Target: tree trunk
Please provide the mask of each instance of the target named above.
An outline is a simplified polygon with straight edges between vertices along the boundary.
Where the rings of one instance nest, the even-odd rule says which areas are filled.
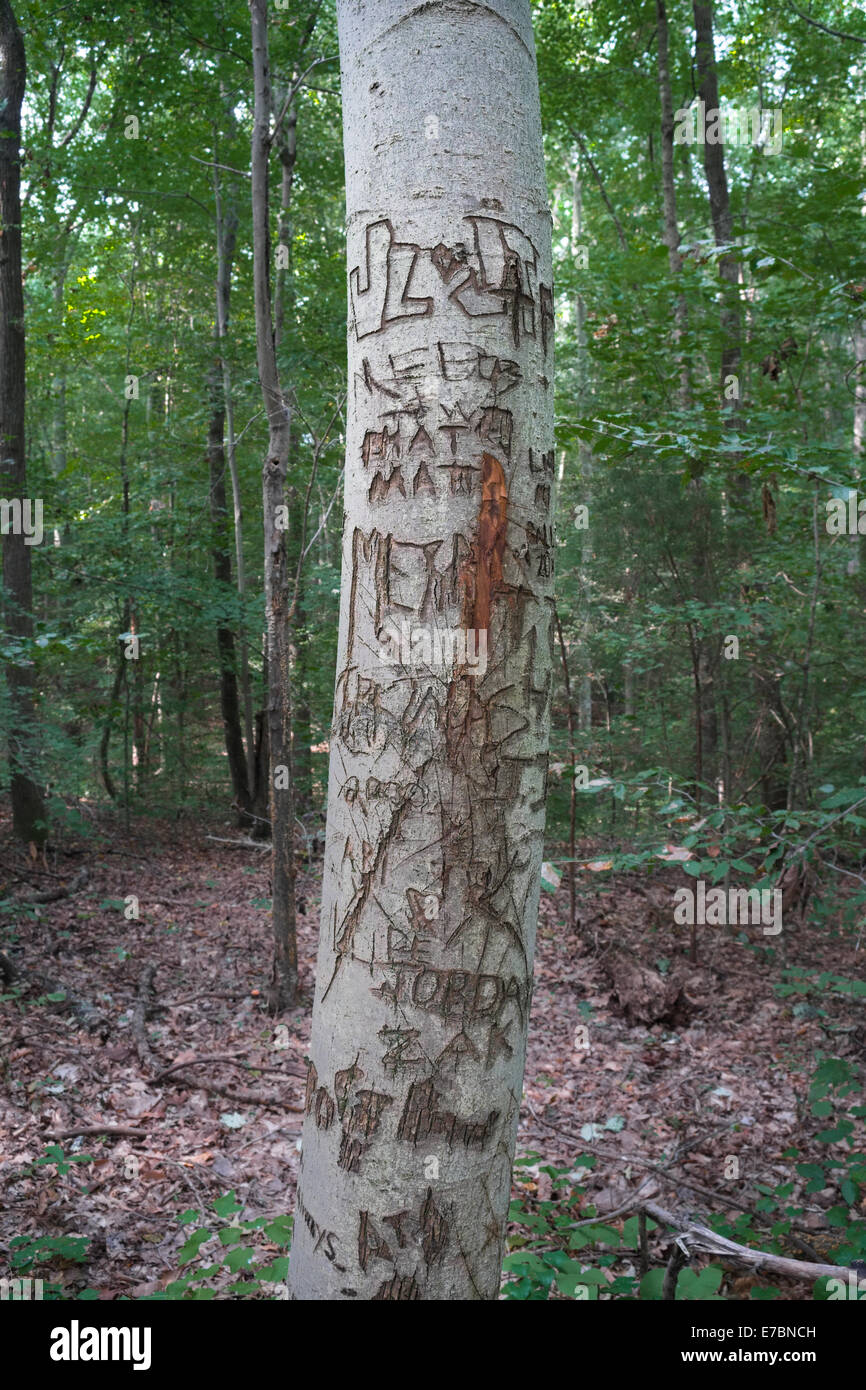
[[[494,0],[482,5],[418,5],[415,0],[339,0],[350,296],[348,418],[342,590],[321,928],[298,1202],[289,1277],[293,1297],[320,1300],[488,1300],[497,1298],[525,1055],[542,853],[552,661],[553,334],[551,244],[529,0]]]
[[[293,541],[289,558],[289,572],[297,577],[294,593],[290,651],[294,702],[293,713],[293,788],[297,814],[302,815],[312,810],[311,715],[307,691],[308,651],[306,588],[303,561],[299,564],[300,552],[305,532],[304,521],[304,499],[299,496],[297,489],[291,488],[289,535]]]
[[[289,574],[297,576],[290,612],[290,668],[293,694],[292,785],[296,812],[302,814],[310,809],[312,802],[312,782],[310,744],[310,709],[304,694],[304,649],[306,642],[304,631],[304,567],[300,553],[305,532],[303,508],[294,485],[290,490],[289,513]],[[285,250],[287,264],[280,263],[277,271],[274,304],[275,345],[278,349],[285,334],[287,313],[293,310],[295,297],[292,262],[292,237],[291,208],[297,150],[297,110],[292,102],[275,137],[281,172],[280,206],[278,224],[278,245]],[[308,19],[306,32],[298,56],[299,61],[310,39],[317,14],[315,9]],[[283,101],[282,97],[273,101],[275,116],[282,109]],[[291,75],[291,83],[295,82],[298,74],[296,69]]]
[[[853,422],[853,448],[855,459],[854,474],[859,493],[862,497],[863,460],[866,449],[866,323],[859,323],[853,334],[855,395]],[[847,572],[852,576],[861,600],[861,612],[866,596],[866,589],[861,562],[861,555],[863,548],[863,539],[859,532],[849,538],[850,553]],[[866,771],[866,749],[861,764],[861,774]],[[866,136],[864,136],[864,149],[866,149]]]
[[[269,999],[272,1011],[278,1013],[294,1004],[297,986],[297,958],[294,892],[294,814],[291,757],[290,638],[288,616],[290,599],[285,525],[286,515],[285,485],[291,433],[291,413],[280,385],[275,348],[270,279],[269,186],[269,159],[272,143],[270,124],[271,102],[267,23],[267,0],[250,0],[254,80],[254,124],[252,142],[252,192],[255,312],[258,368],[269,432],[268,450],[263,469],[263,508],[268,687],[269,788],[272,844],[272,915],[275,953]]]
[[[246,573],[244,549],[243,516],[239,473],[237,464],[232,379],[227,342],[230,301],[230,278],[224,294],[218,294],[216,303],[217,317],[216,329],[219,348],[225,421],[225,455],[231,481],[235,548],[236,581],[240,611],[238,642],[240,661],[240,684],[242,690],[247,772],[247,783],[250,799],[255,801],[256,747],[246,614]],[[232,191],[223,199],[215,155],[213,174],[218,257],[223,257],[225,239],[230,236],[234,247],[238,222]]]
[[[738,374],[741,354],[741,329],[739,295],[739,264],[735,254],[726,253],[719,258],[719,271],[723,289],[722,324],[721,384],[723,391],[727,376]],[[730,246],[733,241],[733,225],[725,167],[724,146],[723,142],[711,143],[705,140],[703,144],[704,171],[709,190],[711,215],[716,246]],[[713,36],[713,6],[711,1],[694,0],[693,7],[696,42],[695,56],[699,80],[698,96],[704,103],[706,113],[720,108]],[[736,411],[740,400],[738,395],[731,400],[732,412]]]
[[[212,557],[215,580],[224,588],[227,598],[232,584],[232,574],[228,532],[228,514],[225,476],[227,465],[225,443],[226,407],[222,361],[217,357],[209,374],[210,415],[208,437],[209,494],[213,533]],[[216,636],[220,668],[220,702],[227,758],[239,824],[248,824],[251,798],[247,762],[242,733],[234,633],[226,621],[218,623]],[[220,350],[228,322],[232,265],[235,247],[237,220],[231,211],[223,219],[221,205],[217,202],[217,244],[216,317],[215,336]]]
[[[51,426],[51,468],[55,477],[59,477],[67,466],[67,379],[65,365],[62,359],[52,385],[53,408]],[[53,294],[55,317],[55,332],[62,333],[65,311],[66,282],[70,261],[69,234],[64,232],[58,238],[58,260],[55,268]],[[58,543],[59,532],[55,532],[55,543]]]
[[[677,219],[674,171],[674,116],[669,65],[669,31],[665,0],[656,0],[658,53],[658,75],[661,116],[661,154],[663,209],[663,241],[668,251],[669,270],[673,276],[682,272],[683,258],[679,251],[679,232]],[[688,405],[690,392],[688,358],[683,349],[683,342],[687,328],[687,305],[685,295],[678,291],[674,311],[674,336],[679,362],[679,404],[683,409]]]
[[[0,0],[0,485],[7,501],[18,500],[22,508],[27,494],[25,438],[25,331],[21,252],[20,159],[21,109],[26,79],[25,44],[8,0]],[[35,669],[30,648],[33,640],[31,545],[37,534],[25,535],[23,525],[12,525],[2,539],[2,552],[6,634],[20,651],[5,664],[10,706],[8,741],[13,828],[16,835],[27,842],[43,844],[48,835],[43,796],[35,778],[36,751],[34,693]]]
[[[591,532],[593,468],[592,448],[582,437],[578,441],[578,459],[580,483],[579,503],[587,507],[591,525],[583,530],[581,544],[579,607],[581,614],[578,647],[578,727],[581,733],[592,735],[592,687],[590,641],[592,628],[591,589],[591,572],[593,553]],[[585,299],[579,291],[574,298],[577,356],[576,394],[579,414],[588,413],[588,361]],[[577,262],[583,236],[583,211],[581,169],[577,163],[571,173],[572,197],[571,247],[572,255]]]
[[[220,704],[229,772],[240,824],[249,824],[250,793],[246,758],[242,733],[234,634],[230,626],[224,620],[218,624],[216,635],[219,660]],[[208,436],[208,454],[211,519],[214,531],[212,554],[214,577],[227,595],[232,585],[231,564],[227,531],[227,506],[225,482],[226,463],[224,441],[225,411],[222,392],[222,379],[218,363],[208,376],[211,407]]]
[[[735,430],[742,399],[739,382],[733,397],[725,394],[730,377],[737,377],[740,371],[742,334],[739,291],[739,263],[736,254],[724,253],[719,257],[719,273],[722,284],[720,378],[721,404],[727,407],[725,426]],[[701,636],[701,663],[703,775],[709,781],[715,781],[721,770],[718,753],[718,718],[716,709],[715,686],[720,657],[721,633]],[[697,595],[702,603],[714,603],[718,597],[718,587],[712,566],[713,544],[713,505],[702,476],[692,482],[696,547]],[[731,246],[735,238],[725,166],[724,143],[703,141],[703,165],[709,191],[711,218],[716,246]],[[699,81],[698,93],[708,120],[710,112],[720,109],[714,42],[712,0],[694,0],[695,57]],[[729,455],[732,502],[749,498],[749,477],[744,471],[735,469],[736,455]],[[728,530],[734,553],[729,560],[732,570],[737,567],[741,529],[736,527]]]
[[[577,923],[577,877],[578,869],[576,857],[577,787],[577,763],[575,743],[575,710],[573,702],[567,648],[558,611],[554,610],[565,692],[569,751],[570,776],[569,815],[569,930],[574,933]]]
[[[864,449],[866,449],[866,322],[856,328],[853,335],[854,367],[853,374],[854,386],[853,439],[853,450],[855,458],[855,477],[858,487],[862,487]],[[861,569],[860,558],[862,540],[859,532],[850,538],[850,556],[848,564],[848,574],[859,575]]]

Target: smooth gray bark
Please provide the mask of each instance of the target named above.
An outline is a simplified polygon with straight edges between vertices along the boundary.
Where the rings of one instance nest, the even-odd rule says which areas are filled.
[[[493,1299],[497,1294],[525,1056],[544,820],[552,660],[553,318],[551,243],[529,0],[417,4],[417,0],[338,0],[348,210],[349,375],[343,575],[321,929],[300,1180],[289,1280],[293,1298],[339,1301]],[[436,652],[434,637],[458,649]]]

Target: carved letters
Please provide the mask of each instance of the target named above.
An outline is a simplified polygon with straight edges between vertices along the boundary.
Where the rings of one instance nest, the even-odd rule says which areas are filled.
[[[376,1027],[372,1057],[360,1053],[328,1081],[310,1062],[304,1105],[316,1144],[325,1146],[358,1199],[357,1268],[378,1301],[421,1300],[430,1270],[453,1257],[455,1215],[426,1166],[468,1151],[493,1164],[510,1142],[509,1063],[523,1048],[531,987],[526,929],[543,807],[546,752],[542,731],[551,696],[549,640],[555,543],[551,521],[555,461],[542,412],[535,414],[539,381],[550,384],[554,297],[533,239],[507,218],[471,212],[448,234],[429,238],[380,218],[367,224],[349,278],[355,418],[346,464],[360,502],[345,539],[351,586],[348,624],[337,682],[332,752],[339,791],[328,821],[345,890],[337,895],[325,938],[334,959],[325,999],[345,971],[363,977]],[[418,1183],[402,1210],[381,1212],[370,1199],[384,1162],[418,1167]],[[400,634],[420,627],[433,634],[474,634],[474,646],[431,642],[422,660],[409,656]],[[336,1245],[299,1203],[306,1229],[329,1260]],[[521,805],[525,823],[502,816],[502,805]],[[469,661],[481,633],[486,664]]]
[[[552,287],[538,284],[538,255],[532,240],[517,226],[492,216],[466,216],[468,243],[459,240],[451,248],[441,242],[431,248],[399,240],[388,218],[369,223],[365,231],[363,263],[351,270],[349,280],[351,305],[357,341],[379,334],[403,319],[431,316],[438,300],[447,299],[470,319],[505,318],[515,348],[526,338],[540,337],[543,351],[546,355],[552,335],[553,315]]]

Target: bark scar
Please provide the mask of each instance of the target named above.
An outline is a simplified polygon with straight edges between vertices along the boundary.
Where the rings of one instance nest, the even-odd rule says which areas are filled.
[[[461,579],[464,586],[463,621],[464,630],[488,631],[492,596],[495,586],[503,583],[502,561],[506,542],[508,494],[504,471],[500,461],[489,453],[482,453],[482,492],[476,536],[470,555],[461,570]]]

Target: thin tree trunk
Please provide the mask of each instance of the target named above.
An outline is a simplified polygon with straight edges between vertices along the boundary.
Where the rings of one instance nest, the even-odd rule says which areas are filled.
[[[720,377],[721,400],[726,407],[726,427],[734,430],[742,402],[739,378],[742,348],[742,329],[740,305],[740,269],[737,254],[725,251],[719,258],[719,273],[722,286]],[[700,637],[703,740],[703,765],[706,777],[714,781],[720,773],[718,750],[718,724],[714,683],[720,659],[721,634]],[[725,164],[724,143],[703,140],[703,165],[709,191],[711,218],[716,246],[730,247],[735,239]],[[698,93],[705,115],[720,108],[714,41],[712,0],[694,0],[695,57],[699,81]],[[700,601],[709,605],[717,599],[718,591],[712,567],[712,509],[703,478],[696,478],[692,484],[695,512],[697,587]],[[728,456],[732,499],[749,497],[749,477],[744,471],[735,469],[735,455]],[[739,540],[745,529],[737,526],[728,532],[735,552],[728,561],[734,570],[739,562]],[[726,390],[732,377],[738,378],[734,395]]]
[[[853,378],[855,385],[853,420],[853,450],[855,458],[855,478],[859,487],[863,479],[863,459],[866,446],[866,324],[860,324],[853,334],[854,367]],[[850,538],[850,556],[848,564],[848,574],[859,575],[861,568],[861,558],[862,539],[859,532]]]
[[[787,810],[808,805],[809,771],[813,755],[813,699],[811,666],[813,659],[817,609],[823,574],[823,563],[821,549],[821,528],[819,522],[819,491],[817,483],[813,495],[813,580],[803,658],[801,665],[802,678],[797,704],[787,803]]]
[[[123,688],[126,663],[123,650],[121,647],[116,663],[114,680],[99,744],[99,766],[104,787],[110,798],[115,800],[116,790],[110,771],[109,749],[113,722],[118,710],[118,705],[121,689]],[[128,627],[128,613],[124,614],[124,632]]]
[[[177,754],[173,761],[177,772],[176,784],[178,801],[182,803],[185,797],[188,784],[188,769],[186,753],[186,711],[187,693],[186,678],[183,661],[183,650],[179,635],[176,630],[172,630],[171,637],[173,664],[173,678],[172,685],[176,719]]]
[[[290,612],[291,635],[290,658],[293,693],[292,780],[296,812],[302,813],[310,809],[312,802],[312,774],[310,748],[310,709],[304,694],[305,620],[303,559],[298,563],[306,519],[300,507],[297,489],[293,486],[290,490],[290,539],[289,572],[298,576]],[[276,131],[275,142],[280,162],[281,182],[278,243],[285,256],[286,264],[280,263],[276,275],[274,302],[275,346],[279,348],[286,332],[286,323],[294,304],[291,209],[297,151],[297,109],[291,102],[283,122]],[[311,10],[299,49],[291,80],[294,85],[298,75],[297,69],[313,33],[319,9],[318,5]],[[283,100],[273,100],[274,116],[282,109]]]
[[[577,767],[575,743],[575,712],[573,703],[567,651],[560,618],[557,610],[555,616],[567,706],[567,722],[569,742],[570,782],[569,838],[569,926],[572,933],[576,928],[576,898],[577,876],[576,851],[576,771]]]
[[[144,706],[144,678],[139,646],[139,656],[134,659],[131,698],[133,739],[132,746],[132,759],[134,786],[137,793],[143,790],[147,776],[146,733]],[[140,623],[137,611],[133,610],[130,619],[130,634],[140,637]]]
[[[683,260],[678,248],[680,239],[677,218],[674,173],[674,116],[669,65],[669,44],[668,21],[665,0],[656,0],[659,92],[661,111],[661,153],[663,208],[663,241],[668,250],[669,269],[672,275],[678,275],[682,271]],[[679,361],[679,404],[683,409],[688,405],[690,393],[688,359],[682,347],[687,329],[687,304],[683,292],[677,292],[674,313],[674,340]]]
[[[741,322],[739,292],[739,265],[737,255],[726,251],[719,259],[719,272],[723,289],[721,324],[723,338],[720,369],[722,391],[727,378],[739,372],[741,353]],[[724,145],[721,141],[712,144],[704,139],[703,148],[704,170],[709,190],[711,216],[716,246],[730,246],[733,241],[733,224],[725,166]],[[713,33],[713,5],[710,0],[694,0],[693,7],[696,43],[695,55],[699,81],[698,96],[705,104],[706,113],[720,108]],[[731,398],[732,414],[739,406],[739,396]]]
[[[276,357],[270,283],[269,174],[271,102],[266,0],[250,0],[254,85],[254,124],[252,142],[252,192],[255,312],[258,368],[268,426],[268,449],[263,468],[263,511],[268,683],[269,786],[272,842],[272,911],[274,942],[274,964],[269,998],[274,1013],[294,1005],[297,987],[297,951],[295,929],[294,811],[291,760],[291,708],[289,636],[289,584],[285,527],[286,499],[285,490],[291,431],[291,412],[280,385]]]
[[[225,414],[225,454],[231,481],[235,546],[236,580],[240,611],[238,639],[247,769],[247,784],[251,798],[255,799],[256,746],[253,710],[252,687],[249,663],[249,644],[245,616],[246,584],[242,500],[237,462],[232,377],[227,345],[230,297],[230,278],[227,294],[217,296],[217,330]],[[222,256],[224,239],[229,235],[236,237],[238,221],[232,198],[228,197],[224,206],[216,161],[213,170],[218,257]]]
[[[864,450],[866,452],[866,323],[861,323],[856,328],[853,337],[855,395],[853,417],[853,450],[855,458],[855,480],[862,496]],[[847,572],[854,577],[854,582],[861,599],[861,612],[866,595],[862,563],[863,539],[859,532],[849,538],[850,552]],[[863,132],[864,158],[863,163],[866,167],[866,132]],[[866,750],[864,750],[861,771],[866,773]]]
[[[306,619],[306,587],[303,561],[299,562],[299,552],[305,532],[304,500],[293,487],[291,491],[289,533],[292,543],[289,558],[289,573],[297,576],[291,615],[291,640],[292,686],[294,695],[292,752],[293,758],[293,782],[296,810],[300,815],[312,808],[311,720],[309,703],[306,694],[306,683],[308,638],[305,631]]]
[[[553,335],[551,241],[529,0],[497,0],[494,5],[419,5],[416,0],[338,0],[347,185],[347,247],[350,297],[349,380],[343,574],[321,928],[300,1179],[289,1279],[294,1298],[334,1301],[491,1300],[497,1297],[523,1075],[542,855],[552,664]]]
[[[208,435],[208,456],[211,517],[214,535],[212,553],[214,576],[218,584],[230,590],[232,580],[227,521],[225,425],[226,421],[226,403],[222,364],[218,357],[209,374],[209,392],[211,407]],[[220,701],[227,757],[239,824],[248,824],[251,798],[247,761],[242,737],[234,633],[225,621],[217,625],[217,646],[220,665]],[[223,220],[218,202],[216,306],[216,344],[221,348],[228,322],[232,266],[236,241],[237,219],[230,211]]]
[[[25,45],[9,1],[0,0],[0,477],[5,499],[23,502],[27,495],[25,436],[25,322],[22,280],[20,178],[21,109],[26,81]],[[6,633],[21,654],[5,663],[10,706],[8,741],[13,829],[23,841],[43,845],[48,833],[44,800],[36,778],[37,742],[35,735],[35,666],[28,650],[33,638],[31,544],[36,534],[26,536],[22,525],[12,525],[2,539],[2,554]]]
[[[590,602],[590,574],[593,550],[590,525],[582,533],[579,590],[581,615],[578,658],[578,728],[583,733],[592,733],[592,684],[589,642],[592,625]],[[588,390],[588,362],[585,300],[579,290],[575,296],[575,315],[577,346],[577,407],[580,414],[586,411]],[[572,257],[578,261],[583,234],[583,203],[580,165],[576,164],[571,173],[572,197],[571,244]],[[592,504],[593,456],[591,446],[581,437],[578,442],[578,459],[580,482],[580,504],[587,507],[591,521]]]
[[[60,368],[56,374],[52,386],[53,404],[51,430],[51,464],[52,472],[56,478],[65,470],[67,461],[67,377],[62,358]],[[61,332],[64,319],[65,299],[65,287],[69,266],[67,243],[69,235],[63,234],[58,239],[59,260],[55,272],[53,293],[56,331]]]
[[[219,662],[220,704],[229,772],[240,824],[249,824],[250,793],[246,758],[242,734],[234,633],[224,620],[218,624],[216,633]],[[224,441],[225,414],[221,375],[217,364],[209,375],[211,410],[208,435],[208,454],[211,519],[214,531],[212,554],[214,576],[218,584],[229,590],[232,582],[230,554],[228,549],[225,474],[226,465]]]

